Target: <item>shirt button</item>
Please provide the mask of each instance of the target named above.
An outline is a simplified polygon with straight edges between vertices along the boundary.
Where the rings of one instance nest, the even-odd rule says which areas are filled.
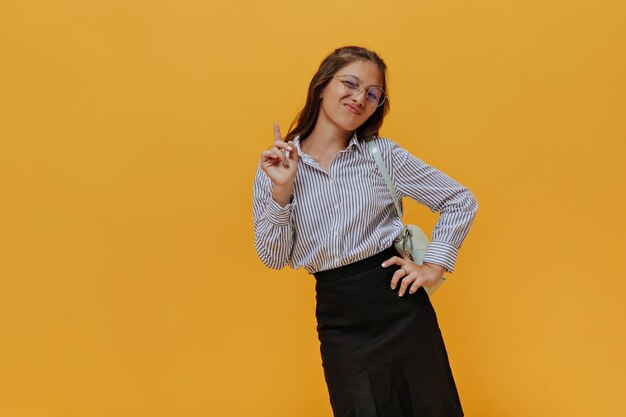
[[[336,203],[334,206],[335,209],[339,209],[339,204]]]
[[[334,234],[335,236],[339,236],[339,232],[337,231],[335,231]]]

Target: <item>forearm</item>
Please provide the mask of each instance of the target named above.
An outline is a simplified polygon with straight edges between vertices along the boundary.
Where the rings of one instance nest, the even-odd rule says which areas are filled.
[[[428,262],[440,265],[446,268],[447,272],[452,272],[461,246],[468,233],[476,215],[478,207],[478,202],[470,191],[465,188],[452,199],[443,206],[440,216],[432,232],[432,241],[424,256],[424,262]]]
[[[278,190],[270,184],[259,180],[255,185],[253,202],[254,216],[254,243],[257,254],[263,263],[270,268],[279,269],[285,266],[289,261],[293,245],[294,233],[291,217],[296,204],[293,199],[291,190]],[[281,192],[288,193],[286,200],[282,198]],[[276,190],[277,199],[273,197]]]
[[[258,256],[262,263],[268,267],[274,269],[282,269],[289,261],[293,245],[293,229],[290,224],[280,226],[269,223],[260,223],[255,229],[255,248]]]
[[[423,262],[443,266],[447,272],[452,272],[462,243],[468,233],[477,211],[479,204],[470,190],[446,174],[400,148],[396,148],[397,152],[395,161],[397,182],[400,195],[410,197],[429,208],[433,212],[440,212],[439,218],[433,230],[429,247],[424,256]]]

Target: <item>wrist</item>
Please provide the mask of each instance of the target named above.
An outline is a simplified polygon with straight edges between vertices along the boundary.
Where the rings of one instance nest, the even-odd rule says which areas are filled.
[[[280,205],[283,207],[291,202],[293,189],[293,184],[278,185],[276,184],[273,185],[272,194],[273,199]]]
[[[446,271],[445,267],[441,266],[442,265],[434,264],[429,262],[425,262],[424,265],[434,270],[442,275],[446,272]]]

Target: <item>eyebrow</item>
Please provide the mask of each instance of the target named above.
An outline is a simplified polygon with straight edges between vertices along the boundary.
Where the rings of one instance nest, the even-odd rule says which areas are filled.
[[[345,75],[350,75],[356,78],[362,83],[364,82],[360,79],[360,78],[355,75],[350,73],[346,73]],[[376,84],[372,84],[370,85],[366,85],[366,87],[377,87],[382,89],[382,87]]]

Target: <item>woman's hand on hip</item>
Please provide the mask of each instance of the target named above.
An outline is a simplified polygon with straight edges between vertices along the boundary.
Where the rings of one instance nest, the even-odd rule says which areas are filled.
[[[266,150],[261,153],[261,167],[270,179],[274,185],[281,187],[291,187],[294,183],[297,171],[297,167],[299,158],[296,148],[291,141],[287,143],[282,139],[278,124],[274,122],[274,143]]]
[[[416,292],[420,286],[433,287],[443,275],[445,268],[439,265],[428,263],[421,265],[415,264],[406,254],[402,254],[402,258],[395,256],[383,262],[382,267],[387,267],[391,265],[397,265],[401,268],[394,272],[391,282],[391,289],[395,289],[399,281],[402,280],[398,294],[400,297],[403,296],[409,286],[409,293],[412,294]]]

